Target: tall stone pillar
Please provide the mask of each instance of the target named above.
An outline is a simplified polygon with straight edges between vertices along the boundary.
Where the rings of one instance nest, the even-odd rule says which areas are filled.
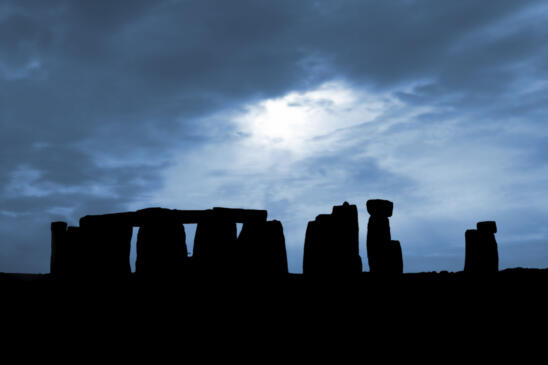
[[[313,274],[319,271],[318,262],[318,254],[317,252],[318,248],[315,244],[316,239],[317,235],[317,227],[318,225],[316,221],[309,221],[307,225],[305,236],[304,248],[303,261],[303,274]]]
[[[359,233],[357,207],[346,202],[341,205],[333,207],[331,214],[321,214],[316,217],[315,221],[309,222],[307,229],[305,240],[305,247],[303,261],[303,274],[335,276],[361,273],[362,269],[361,259],[359,255]]]
[[[385,271],[386,261],[386,248],[390,245],[391,239],[389,221],[388,217],[392,216],[393,207],[393,203],[389,201],[376,199],[377,200],[368,200],[366,204],[367,210],[370,216],[368,223],[367,241],[366,245],[370,272],[376,273]]]
[[[359,234],[358,213],[356,205],[351,205],[345,201],[342,205],[333,207],[332,213],[333,221],[333,240],[331,250],[333,254],[333,269],[335,273],[342,274],[356,274],[362,272],[362,262],[359,253]]]
[[[464,271],[469,273],[478,272],[481,266],[481,261],[478,261],[479,257],[477,250],[479,246],[479,242],[478,231],[475,229],[470,229],[465,231],[465,258]]]
[[[71,259],[69,254],[67,251],[67,222],[51,222],[51,248],[50,269],[50,273],[56,275],[62,275],[67,273],[67,267],[70,259]]]
[[[253,221],[244,223],[237,241],[237,248],[239,256],[240,268],[240,273],[247,275],[258,275],[262,277],[278,277],[288,274],[288,265],[284,234],[281,222],[274,220],[272,221]]]
[[[104,220],[99,223],[83,223],[81,219],[80,229],[81,227],[82,240],[87,253],[83,259],[84,274],[95,278],[106,279],[118,279],[127,278],[131,272],[130,259],[131,238],[133,232],[133,228],[130,224],[119,223],[115,220],[111,221]]]
[[[184,274],[188,260],[188,253],[186,243],[186,233],[183,225],[181,224],[166,222],[154,222],[150,224],[145,224],[139,228],[137,242],[136,274],[142,277],[162,277],[166,279]]]
[[[237,237],[237,228],[235,222],[221,217],[217,217],[213,212],[211,216],[199,222],[196,229],[192,259],[194,268],[202,274],[208,275],[211,274],[219,274],[225,272],[233,272],[237,267],[237,255],[235,251],[235,245]]]
[[[403,260],[401,246],[399,241],[393,241],[391,238],[389,219],[393,211],[393,203],[389,201],[376,199],[367,201],[367,210],[370,215],[368,224],[367,243],[367,250],[370,272],[394,275],[400,275],[403,271]]]
[[[66,241],[67,245],[66,249],[68,257],[67,264],[67,268],[68,276],[76,279],[84,273],[85,267],[85,260],[87,257],[86,247],[83,241],[80,227],[68,226],[66,234]]]

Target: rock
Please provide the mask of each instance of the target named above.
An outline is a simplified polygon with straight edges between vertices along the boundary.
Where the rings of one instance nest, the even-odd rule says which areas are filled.
[[[494,234],[497,233],[497,229],[496,222],[494,221],[485,221],[481,222],[478,222],[477,225],[477,230],[480,231],[484,231],[488,233]]]
[[[369,200],[366,205],[368,211],[371,215],[368,222],[367,243],[366,242],[369,267],[371,273],[377,273],[395,275],[400,275],[403,271],[403,260],[400,242],[391,240],[390,226],[388,217],[392,216],[393,207],[393,203],[388,200]]]
[[[50,269],[50,273],[56,275],[62,275],[67,273],[68,265],[71,259],[69,254],[67,251],[67,242],[66,238],[67,224],[66,222],[51,222],[51,246]]]
[[[303,274],[307,275],[314,274],[321,271],[321,269],[318,251],[321,248],[316,244],[318,233],[318,221],[309,221],[307,227],[305,235],[304,249],[303,260]]]
[[[481,274],[494,273],[498,272],[499,259],[498,256],[498,246],[495,239],[496,225],[494,221],[477,222],[478,230],[467,230],[465,234],[465,260],[464,271],[470,273]]]
[[[215,207],[213,209],[214,214],[219,218],[235,222],[242,223],[257,221],[265,222],[267,218],[267,210],[240,209]]]
[[[67,271],[67,277],[75,278],[82,275],[85,268],[85,262],[87,257],[87,253],[83,241],[80,227],[68,226],[66,234],[66,251],[68,256],[66,269]]]
[[[332,211],[334,235],[333,247],[332,250],[334,254],[334,271],[343,274],[356,274],[362,272],[362,262],[359,253],[359,232],[358,213],[356,205],[351,205],[345,201],[342,205],[333,207]]]
[[[392,216],[393,210],[393,204],[391,201],[378,199],[374,199],[372,200],[368,200],[366,204],[367,209],[368,213],[372,216],[385,217],[387,218]]]
[[[145,225],[139,228],[137,240],[137,245],[136,274],[140,277],[163,277],[167,279],[183,275],[187,269],[188,255],[184,225],[171,222],[164,223],[156,222],[156,223]]]
[[[391,240],[387,246],[386,253],[386,260],[385,269],[388,274],[393,275],[401,275],[403,272],[403,260],[401,246],[400,242],[396,240]]]
[[[205,275],[235,272],[238,266],[238,257],[236,251],[237,228],[235,222],[224,219],[213,213],[210,216],[198,223],[195,236],[192,261],[194,266],[200,273]]]
[[[359,232],[357,211],[357,207],[346,202],[339,206],[334,206],[331,214],[321,214],[317,216],[314,222],[309,222],[305,242],[305,256],[303,259],[303,273],[307,274],[329,276],[335,276],[362,273],[362,267],[361,259],[359,255]]]
[[[131,272],[131,268],[129,259],[131,244],[131,240],[133,229],[131,225],[125,224],[118,224],[117,221],[81,221],[80,231],[82,236],[82,241],[86,251],[86,254],[83,260],[84,273],[102,279],[111,279],[126,278]]]
[[[283,227],[279,221],[274,220],[266,222],[257,221],[244,223],[243,227],[237,240],[237,245],[239,254],[240,270],[241,274],[245,275],[265,277],[274,277],[288,274],[288,269],[287,256],[283,231]]]
[[[478,242],[479,240],[478,235],[478,231],[474,229],[470,229],[465,231],[465,259],[464,272],[474,272],[478,271],[481,264],[479,260],[480,253],[478,253]]]

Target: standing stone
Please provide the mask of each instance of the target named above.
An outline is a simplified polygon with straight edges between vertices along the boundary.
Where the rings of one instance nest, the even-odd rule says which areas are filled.
[[[342,274],[354,274],[362,272],[362,262],[359,253],[359,234],[358,213],[356,205],[351,205],[345,201],[342,205],[333,207],[332,214],[333,220],[334,240],[332,250],[334,254],[333,260],[334,272]]]
[[[67,241],[66,237],[67,233],[67,222],[51,222],[51,248],[50,269],[50,273],[56,275],[62,275],[67,273],[68,264],[70,259],[71,259],[67,251]]]
[[[84,269],[83,263],[87,255],[83,241],[80,227],[68,226],[66,234],[66,250],[68,258],[67,261],[67,269],[68,275],[75,278],[83,273]]]
[[[135,266],[136,272],[139,276],[150,277],[162,277],[166,279],[183,274],[186,269],[186,265],[188,261],[188,253],[186,243],[186,233],[183,225],[172,222],[155,222],[151,224],[146,224],[139,228],[137,240],[137,257]]]
[[[331,214],[319,214],[313,222],[309,222],[305,239],[305,248],[303,260],[303,274],[336,276],[361,273],[362,269],[361,259],[359,255],[359,232],[357,207],[344,202],[342,205],[333,207]]]
[[[81,224],[82,239],[87,253],[83,262],[84,272],[86,275],[104,279],[118,279],[127,278],[131,272],[130,259],[131,238],[133,230],[133,226],[123,223],[119,224],[114,220],[97,223]]]
[[[370,215],[368,223],[367,244],[367,253],[370,272],[374,273],[385,272],[390,264],[387,264],[387,247],[389,247],[391,240],[390,228],[388,218],[392,215],[393,207],[393,203],[386,200],[380,200],[369,200],[366,204],[367,210]]]
[[[465,260],[464,271],[471,273],[480,271],[481,264],[480,255],[478,251],[479,244],[479,235],[477,229],[470,229],[465,231]]]
[[[305,236],[304,248],[303,261],[303,274],[313,274],[319,271],[317,255],[318,246],[315,243],[317,235],[317,227],[318,225],[316,221],[309,221],[307,225]]]
[[[257,275],[261,277],[276,277],[288,274],[288,269],[287,256],[283,231],[283,227],[279,221],[275,220],[266,222],[262,221],[245,222],[237,240],[237,247],[239,255],[239,265],[241,274],[253,276]]]
[[[323,276],[333,274],[332,246],[336,241],[334,226],[334,218],[328,214],[319,214],[312,224],[308,223],[313,232],[307,233],[305,244],[305,250],[304,255],[306,256],[303,260],[303,273],[310,275],[321,275]]]
[[[497,231],[496,222],[492,221],[485,221],[483,222],[477,222],[477,230],[467,230],[465,236],[466,241],[465,266],[464,271],[472,273],[494,273],[498,272],[499,259],[498,256],[498,247],[495,238],[495,234]]]
[[[237,237],[237,230],[236,223],[230,220],[219,217],[213,214],[199,222],[196,229],[192,259],[194,268],[203,274],[217,274],[225,272],[234,272],[237,267],[237,263],[238,259],[235,250],[235,245]]]
[[[403,273],[403,260],[401,246],[400,242],[396,240],[391,240],[388,245],[387,250],[385,267],[388,274],[399,275]]]

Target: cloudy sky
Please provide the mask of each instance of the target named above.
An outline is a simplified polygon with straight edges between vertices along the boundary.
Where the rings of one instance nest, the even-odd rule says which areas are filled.
[[[396,204],[391,222],[393,238],[401,240],[406,272],[461,270],[464,262],[464,232],[481,220],[497,220],[501,267],[548,267],[548,4],[543,1],[293,1],[1,1],[0,7],[0,272],[49,272],[49,223],[57,219],[76,224],[81,216],[158,206],[183,209],[203,209],[220,206],[268,209],[270,218],[283,221],[291,271],[300,273],[306,222],[345,201],[358,205],[362,256],[365,270],[366,200],[373,198],[390,199]]]

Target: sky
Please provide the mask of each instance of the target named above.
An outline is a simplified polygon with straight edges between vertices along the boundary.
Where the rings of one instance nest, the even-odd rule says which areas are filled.
[[[281,1],[9,1],[0,2],[0,272],[49,272],[50,222],[60,220],[76,226],[80,217],[156,206],[181,209],[206,209],[216,206],[268,209],[269,217],[283,223],[291,272],[301,272],[306,222],[346,201],[359,207],[360,253],[368,271],[365,247],[368,215],[364,206],[368,199],[387,199],[394,202],[394,213],[390,220],[393,239],[401,240],[405,272],[462,270],[464,263],[464,232],[481,220],[497,221],[500,267],[548,267],[548,4],[543,1],[412,1]],[[191,252],[194,226],[186,227]]]

